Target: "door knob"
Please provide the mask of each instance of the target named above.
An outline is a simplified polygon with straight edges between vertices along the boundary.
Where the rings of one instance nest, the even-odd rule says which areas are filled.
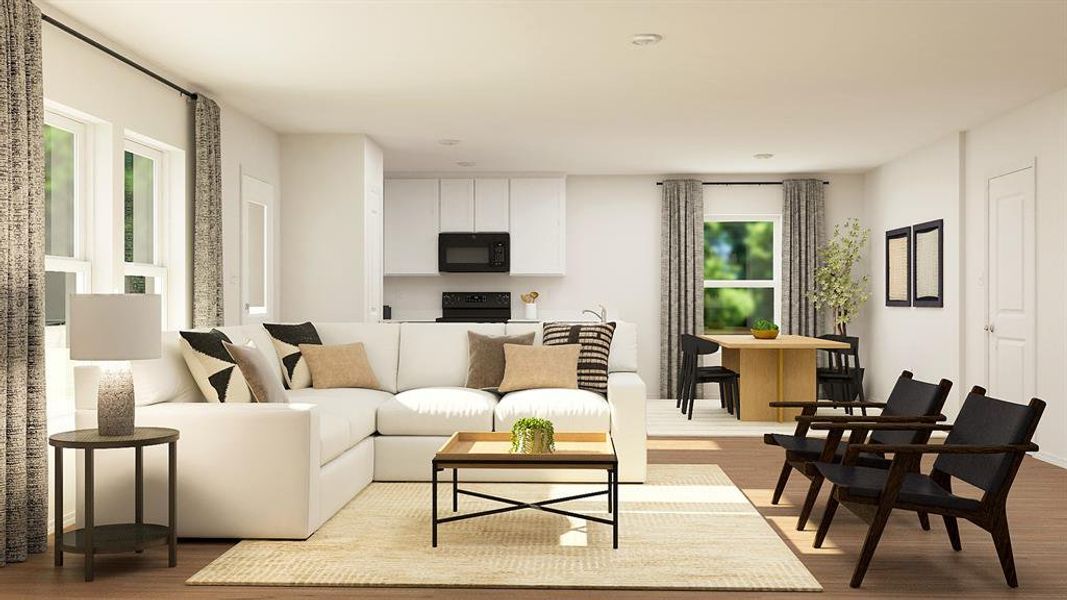
[[[990,323],[988,327],[988,331],[991,333],[993,333],[995,332],[995,328],[994,324]]]

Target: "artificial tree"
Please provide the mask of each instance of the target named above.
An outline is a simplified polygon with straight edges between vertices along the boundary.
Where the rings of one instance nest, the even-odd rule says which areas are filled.
[[[815,271],[815,289],[809,296],[817,309],[828,309],[832,312],[835,332],[840,335],[847,335],[847,325],[858,313],[862,305],[870,296],[870,283],[868,274],[859,277],[853,276],[853,269],[859,262],[870,237],[870,229],[861,227],[858,219],[850,218],[844,224],[835,225],[831,239],[821,246],[818,252],[818,265]]]

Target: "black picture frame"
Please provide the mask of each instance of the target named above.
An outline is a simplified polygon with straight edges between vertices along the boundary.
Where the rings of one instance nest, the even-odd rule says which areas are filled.
[[[912,306],[921,307],[943,307],[944,303],[944,223],[943,218],[914,225],[912,229],[911,243],[912,247],[911,254],[913,264],[909,288],[912,290]],[[918,276],[920,269],[918,247],[918,239],[920,234],[926,234],[937,231],[937,250],[936,254],[937,290],[936,296],[926,295],[919,297],[919,287]]]
[[[904,307],[911,306],[912,288],[912,244],[911,237],[912,227],[903,227],[887,231],[885,235],[885,305],[891,307]],[[906,297],[902,299],[892,297],[890,291],[891,272],[890,251],[890,246],[893,241],[901,238],[905,240],[906,253],[907,257],[904,278],[906,282]]]

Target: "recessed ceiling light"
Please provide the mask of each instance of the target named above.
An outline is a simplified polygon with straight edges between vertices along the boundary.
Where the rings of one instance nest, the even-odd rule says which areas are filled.
[[[477,163],[472,161],[460,161],[456,162],[457,165],[463,167],[471,167],[476,166]]]
[[[638,46],[646,46],[658,44],[663,39],[662,35],[654,33],[639,33],[632,36],[631,43]]]
[[[770,159],[774,157],[774,154],[770,153],[758,153],[754,155],[753,154],[753,158],[760,160],[765,160]]]
[[[438,140],[438,144],[446,146],[454,146],[460,144],[462,140],[456,139],[446,138]]]

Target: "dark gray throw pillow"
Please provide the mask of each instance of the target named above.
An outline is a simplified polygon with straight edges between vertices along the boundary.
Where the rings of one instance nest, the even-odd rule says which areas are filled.
[[[603,395],[607,395],[608,369],[611,343],[616,325],[614,322],[594,324],[551,323],[545,323],[543,329],[543,344],[547,346],[556,345],[581,344],[578,363],[578,388],[590,391]]]
[[[504,344],[533,345],[535,337],[535,332],[521,335],[509,336],[487,336],[468,331],[469,357],[469,364],[466,384],[468,388],[496,390],[503,379],[505,370]]]

